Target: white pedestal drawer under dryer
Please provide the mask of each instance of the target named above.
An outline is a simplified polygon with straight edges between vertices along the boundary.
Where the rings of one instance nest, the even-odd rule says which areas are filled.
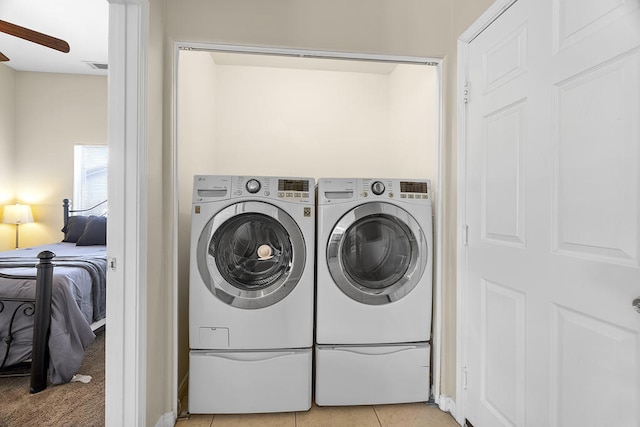
[[[316,342],[315,400],[318,405],[345,405],[378,404],[425,401],[429,400],[430,380],[430,348],[432,304],[432,216],[430,180],[372,179],[335,179],[321,178],[317,185]]]
[[[211,176],[199,175],[194,178],[189,288],[189,340],[190,346],[189,413],[243,413],[304,411],[311,407],[313,328],[315,210],[314,203],[314,180],[310,178]]]

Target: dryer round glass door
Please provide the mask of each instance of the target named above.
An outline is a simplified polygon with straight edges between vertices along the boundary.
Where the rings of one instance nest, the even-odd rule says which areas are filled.
[[[372,305],[386,304],[401,299],[414,289],[421,279],[427,263],[428,247],[423,231],[416,220],[405,210],[392,204],[376,202],[361,205],[345,214],[335,225],[329,238],[327,249],[327,262],[330,273],[337,286],[349,297],[359,302]]]
[[[248,309],[256,309],[270,306],[285,298],[295,287],[301,276],[304,268],[306,255],[303,235],[295,222],[285,211],[271,204],[259,202],[242,202],[227,207],[213,216],[206,225],[198,242],[197,256],[199,271],[206,285],[217,298],[231,306]]]

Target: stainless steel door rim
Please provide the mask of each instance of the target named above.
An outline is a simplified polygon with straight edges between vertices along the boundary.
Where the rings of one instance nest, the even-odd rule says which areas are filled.
[[[335,225],[329,237],[327,245],[326,258],[330,273],[337,286],[349,297],[364,304],[375,305],[387,304],[401,299],[414,289],[421,279],[427,264],[428,246],[423,230],[413,216],[399,206],[383,202],[371,202],[360,205],[346,213]]]
[[[198,269],[205,284],[218,299],[232,306],[245,309],[257,309],[270,306],[285,298],[297,285],[304,269],[306,255],[304,238],[300,229],[292,217],[279,207],[266,202],[248,201],[231,205],[214,214],[203,229],[197,245],[197,255]]]

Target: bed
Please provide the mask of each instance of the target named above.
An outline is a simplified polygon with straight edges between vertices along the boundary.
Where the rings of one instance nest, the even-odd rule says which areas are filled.
[[[44,373],[46,387],[46,364],[51,384],[68,383],[76,373],[82,361],[85,348],[95,340],[94,330],[104,322],[106,309],[106,216],[82,215],[82,211],[69,210],[69,202],[65,198],[64,209],[64,240],[60,242],[23,249],[0,252],[0,370],[20,364],[32,358],[35,365],[36,348],[44,348],[46,363]],[[47,288],[50,295],[50,314],[44,322],[44,330],[39,330],[38,313],[47,312],[47,303],[42,303],[41,297],[47,294]],[[38,392],[33,390],[34,367],[31,367],[32,392]],[[36,282],[41,288],[36,292]],[[54,265],[43,264],[50,261]]]

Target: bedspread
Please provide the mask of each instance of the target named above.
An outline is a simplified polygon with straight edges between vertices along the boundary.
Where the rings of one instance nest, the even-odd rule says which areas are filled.
[[[59,250],[62,256],[53,258],[52,300],[49,345],[50,367],[49,373],[51,382],[57,384],[68,382],[76,374],[84,355],[84,350],[95,338],[90,325],[92,321],[102,319],[105,314],[106,276],[106,258],[78,257],[66,254],[64,250]],[[35,280],[36,270],[37,258],[9,256],[0,259],[0,298],[35,298]],[[13,338],[9,355],[5,365],[11,365],[30,359],[33,333],[33,316],[17,316],[13,326]],[[8,323],[14,309],[7,308],[14,302],[5,302],[5,308],[0,314],[0,355],[4,355],[6,347],[5,338],[8,332]],[[50,250],[57,251],[46,246]],[[35,255],[40,252],[31,253]]]

